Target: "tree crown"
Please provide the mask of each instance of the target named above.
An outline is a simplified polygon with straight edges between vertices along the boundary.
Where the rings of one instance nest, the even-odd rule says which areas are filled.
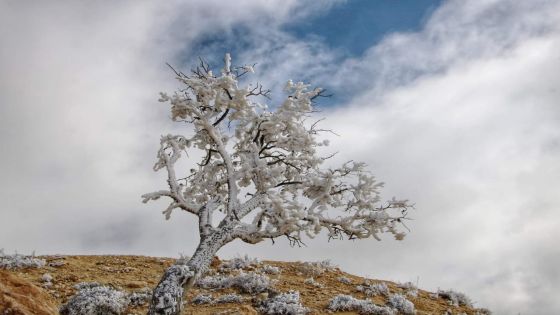
[[[320,156],[317,151],[318,147],[328,145],[328,141],[319,141],[317,135],[324,130],[318,128],[318,122],[305,124],[313,112],[313,101],[325,92],[319,88],[313,89],[301,82],[288,81],[285,90],[288,95],[280,105],[271,110],[255,101],[257,97],[268,97],[270,92],[258,84],[241,87],[238,79],[253,72],[253,66],[232,67],[230,55],[226,54],[224,68],[216,75],[204,61],[187,75],[172,68],[183,87],[172,95],[161,93],[160,101],[171,105],[171,119],[188,123],[194,130],[191,136],[169,134],[162,136],[154,170],[166,169],[168,177],[168,189],[142,195],[145,202],[167,196],[172,201],[163,212],[168,219],[173,210],[178,208],[198,216],[202,235],[224,227],[226,222],[232,222],[232,236],[251,244],[285,235],[294,244],[301,244],[302,235],[313,237],[325,228],[330,238],[379,238],[379,233],[390,232],[399,240],[405,236],[396,226],[405,219],[410,205],[407,200],[391,200],[385,203],[380,202],[379,189],[383,186],[367,170],[364,163],[350,161],[336,168],[322,168],[327,157]],[[203,156],[194,167],[180,177],[176,174],[175,164],[189,150],[203,150]],[[221,212],[222,221],[216,226],[212,221],[215,211]]]

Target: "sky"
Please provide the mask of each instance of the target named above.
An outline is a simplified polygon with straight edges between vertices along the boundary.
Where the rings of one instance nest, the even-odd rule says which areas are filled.
[[[184,126],[171,123],[167,107],[157,101],[159,92],[179,88],[165,62],[188,71],[200,55],[219,69],[224,53],[231,51],[235,64],[257,63],[254,79],[272,89],[271,107],[283,99],[282,88],[287,79],[302,80],[326,88],[333,96],[317,104],[327,127],[337,132],[330,147],[340,152],[333,163],[351,159],[364,161],[385,186],[383,196],[408,198],[415,203],[409,234],[401,243],[392,239],[328,242],[322,237],[308,242],[306,248],[290,248],[287,240],[250,246],[237,242],[227,245],[218,253],[225,258],[245,254],[262,259],[315,261],[329,259],[346,271],[368,277],[404,282],[412,281],[427,290],[453,289],[467,293],[479,306],[491,309],[496,314],[560,314],[560,248],[556,243],[560,238],[559,195],[560,171],[560,0],[474,0],[414,1],[395,0],[257,1],[175,1],[158,2],[140,1],[101,2],[0,2],[0,247],[9,252],[48,254],[138,254],[176,257],[193,252],[198,240],[194,217],[178,212],[167,222],[161,213],[166,202],[143,204],[139,195],[164,187],[165,175],[151,171],[161,134],[184,131]]]

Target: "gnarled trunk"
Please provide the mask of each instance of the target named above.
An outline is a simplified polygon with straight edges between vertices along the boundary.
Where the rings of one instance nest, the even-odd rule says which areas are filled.
[[[225,229],[216,231],[206,236],[202,236],[199,244],[194,254],[186,264],[179,264],[169,267],[165,272],[162,278],[154,290],[151,303],[149,308],[148,315],[179,315],[181,312],[184,292],[194,285],[195,281],[208,269],[211,262],[216,253],[222,246],[230,240],[230,234]]]

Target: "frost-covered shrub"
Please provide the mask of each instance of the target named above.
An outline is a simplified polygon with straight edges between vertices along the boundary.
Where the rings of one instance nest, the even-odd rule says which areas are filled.
[[[44,273],[41,278],[42,286],[46,288],[50,288],[53,284],[52,282],[53,278],[49,273]]]
[[[390,307],[377,305],[370,301],[366,300],[357,299],[351,296],[342,294],[336,296],[329,302],[328,309],[332,311],[354,311],[359,313],[363,315],[395,315],[396,311]]]
[[[400,294],[392,294],[389,298],[388,304],[403,314],[408,315],[412,315],[416,313],[415,308],[413,303]]]
[[[210,289],[238,288],[242,293],[250,293],[250,294],[263,292],[269,289],[272,283],[269,278],[265,275],[254,273],[240,273],[239,275],[231,276],[209,276],[202,278],[197,281],[197,285],[201,288]]]
[[[330,260],[322,260],[324,261],[316,262],[305,262],[301,264],[300,268],[299,268],[301,273],[307,276],[315,277],[322,274],[323,273],[336,267],[331,264]]]
[[[359,285],[355,288],[360,292],[363,292],[366,296],[370,297],[378,295],[383,295],[387,296],[389,294],[389,290],[388,286],[384,283],[383,282],[377,283],[373,283],[365,282],[361,285]]]
[[[358,306],[360,302],[364,302],[364,300],[359,300],[349,295],[343,295],[341,294],[336,296],[329,302],[328,309],[334,311],[347,311],[358,310]]]
[[[46,273],[42,275],[41,280],[43,282],[52,282],[53,278],[49,273]]]
[[[207,276],[203,278],[198,279],[196,283],[197,286],[201,288],[214,290],[226,288],[231,286],[231,277],[223,276],[218,276],[220,275],[216,276]]]
[[[212,303],[212,297],[211,295],[203,294],[199,294],[193,298],[191,302],[194,304],[198,305],[203,304],[208,304]]]
[[[312,278],[308,278],[304,280],[304,283],[308,285],[311,285],[318,288],[322,288],[323,286],[323,285],[315,281],[314,278],[310,277]]]
[[[10,255],[6,255],[3,249],[0,249],[0,269],[9,269],[32,268],[40,268],[46,265],[46,261],[43,259],[36,258],[34,254],[28,256],[15,253],[16,254]]]
[[[443,298],[449,300],[450,304],[454,305],[455,306],[463,305],[467,306],[472,307],[472,303],[469,297],[464,294],[465,293],[458,292],[451,290],[438,290],[437,295],[438,293],[438,296]]]
[[[243,297],[237,294],[235,294],[231,293],[233,294],[228,294],[220,296],[215,299],[213,303],[217,304],[232,303],[242,303],[243,299]]]
[[[152,294],[152,290],[149,288],[143,288],[142,290],[133,292],[129,294],[128,295],[129,305],[134,307],[137,306],[141,306],[147,303],[151,300]]]
[[[82,283],[77,286],[79,290],[66,304],[61,307],[60,314],[65,315],[118,315],[123,313],[129,303],[126,293],[119,291],[107,286],[103,286],[96,283],[92,283],[88,285]]]
[[[237,257],[232,259],[228,261],[223,262],[221,266],[220,265],[220,270],[224,271],[233,270],[237,270],[248,269],[248,268],[256,266],[260,264],[259,260],[255,258],[250,258],[246,255],[242,257]]]
[[[338,281],[345,284],[352,284],[352,283],[351,279],[347,278],[348,277],[340,276],[342,277],[338,277]]]
[[[244,293],[251,293],[249,294],[259,293],[263,292],[269,289],[271,285],[270,279],[265,275],[258,274],[254,273],[242,273],[234,278],[234,282],[233,287],[240,289]]]
[[[416,285],[411,282],[407,282],[403,283],[398,283],[397,286],[398,287],[405,290],[406,295],[414,297],[417,297],[418,293],[418,289]]]
[[[261,303],[259,310],[262,314],[269,315],[302,315],[308,313],[309,309],[303,306],[300,302],[300,295],[298,291],[290,291],[288,292],[279,294],[273,297],[267,299]]]
[[[263,265],[261,269],[263,273],[275,275],[279,274],[281,270],[280,269],[279,267],[268,265]]]

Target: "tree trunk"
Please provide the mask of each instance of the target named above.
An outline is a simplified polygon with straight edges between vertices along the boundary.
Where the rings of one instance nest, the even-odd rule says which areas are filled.
[[[179,264],[169,267],[165,272],[162,278],[154,290],[151,303],[149,308],[148,315],[178,315],[181,313],[183,296],[186,290],[193,286],[197,279],[201,275],[208,269],[211,262],[216,253],[223,245],[229,241],[230,237],[229,233],[223,230],[218,230],[206,236],[202,236],[199,244],[194,254],[186,264]]]

